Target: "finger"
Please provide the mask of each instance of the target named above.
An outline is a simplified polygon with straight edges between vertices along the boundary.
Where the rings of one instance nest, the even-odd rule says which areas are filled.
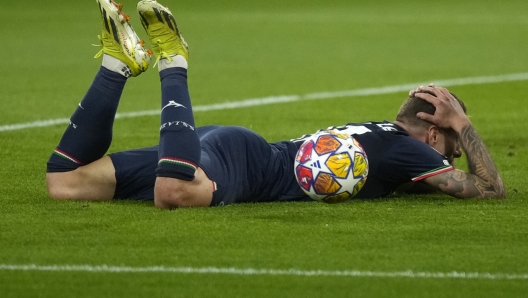
[[[430,87],[434,87],[432,88],[436,87],[434,83],[431,83],[427,86]]]
[[[410,90],[409,95],[411,97],[413,97],[416,93],[421,91],[420,88],[424,86],[421,86],[413,90]]]
[[[434,123],[434,115],[429,114],[424,112],[420,112],[416,114],[416,117],[422,120],[432,123]]]
[[[452,98],[452,96],[450,92],[445,88],[443,88],[437,87],[437,88],[444,96],[448,98]]]
[[[410,92],[412,92],[412,96],[415,96],[416,93],[423,92],[423,88],[426,88],[423,86],[419,86],[421,87],[418,87],[415,89]]]
[[[439,87],[431,87],[427,86],[429,87],[424,87],[420,90],[423,91],[427,91],[433,94],[438,98],[443,98],[446,96],[440,89],[448,90],[447,89]],[[447,90],[448,93],[449,95],[449,93]]]

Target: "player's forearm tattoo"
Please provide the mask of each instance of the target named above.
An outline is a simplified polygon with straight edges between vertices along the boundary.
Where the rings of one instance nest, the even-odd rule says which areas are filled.
[[[492,159],[490,154],[483,142],[472,125],[467,125],[460,131],[460,141],[466,152],[468,162],[469,174],[459,171],[450,176],[453,182],[458,181],[460,188],[457,192],[460,194],[467,194],[463,197],[471,196],[480,197],[505,197],[505,189],[496,166]]]
[[[498,197],[505,197],[506,193],[505,189],[497,169],[488,151],[472,125],[466,125],[460,132],[460,141],[467,154],[469,173],[459,170],[454,170],[438,176],[434,179],[434,183],[444,192],[460,198],[479,197],[477,198]]]

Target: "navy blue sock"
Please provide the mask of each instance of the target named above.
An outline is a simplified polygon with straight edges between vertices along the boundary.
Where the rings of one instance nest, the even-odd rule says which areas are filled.
[[[51,156],[47,164],[47,172],[61,172],[72,171],[82,165],[88,164],[100,158],[105,154],[109,147],[112,139],[112,129],[115,116],[121,95],[126,82],[126,78],[120,74],[111,71],[103,67],[101,67],[89,89],[74,113],[70,119],[70,124],[63,135],[57,147]]]
[[[162,88],[162,103],[158,167],[156,171],[158,177],[167,177],[190,181],[194,179],[195,172],[198,166],[200,159],[200,142],[196,131],[190,98],[187,83],[187,70],[183,68],[178,68],[168,68],[160,72]]]

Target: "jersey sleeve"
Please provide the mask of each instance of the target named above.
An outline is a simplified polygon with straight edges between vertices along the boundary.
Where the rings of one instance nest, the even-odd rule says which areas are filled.
[[[417,140],[407,137],[403,142],[399,142],[390,148],[385,156],[384,169],[396,177],[400,181],[410,181],[415,182],[446,172],[453,170],[454,168],[448,161],[446,157],[428,145]]]

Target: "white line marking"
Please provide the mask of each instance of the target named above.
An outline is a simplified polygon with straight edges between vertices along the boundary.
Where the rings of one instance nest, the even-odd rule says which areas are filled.
[[[380,87],[329,92],[313,93],[301,95],[293,95],[273,96],[261,98],[256,98],[237,101],[206,105],[201,105],[193,107],[193,112],[202,112],[241,108],[273,104],[299,101],[328,99],[333,98],[352,97],[377,95],[408,91],[422,85],[426,85],[434,81],[437,86],[451,87],[454,86],[496,83],[528,80],[528,73],[516,73],[512,74],[493,76],[472,77],[432,81]],[[0,132],[50,126],[69,123],[69,118],[59,118],[57,119],[43,120],[31,122],[5,125],[0,126]],[[161,110],[143,110],[145,111],[117,113],[115,119],[140,117],[144,116],[159,115]]]
[[[170,273],[193,274],[221,274],[244,275],[276,275],[299,276],[331,276],[354,277],[378,277],[395,278],[399,277],[408,278],[458,279],[480,279],[503,280],[528,280],[528,274],[489,273],[473,272],[416,272],[411,270],[387,272],[379,271],[360,271],[356,270],[334,271],[321,270],[277,269],[232,268],[204,267],[171,267],[159,266],[141,267],[98,265],[20,265],[0,264],[0,271],[49,271],[60,272],[69,271],[92,272],[131,273]]]

